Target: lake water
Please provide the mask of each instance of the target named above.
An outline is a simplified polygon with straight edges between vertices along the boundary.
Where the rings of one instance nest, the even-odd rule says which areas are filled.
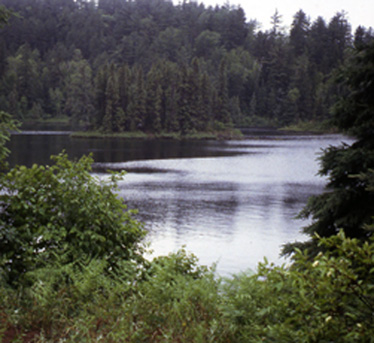
[[[281,135],[268,132],[250,132],[246,139],[238,141],[184,141],[158,140],[154,141],[106,139],[71,139],[67,132],[37,131],[28,131],[12,136],[10,146],[12,153],[9,160],[11,164],[50,163],[49,156],[65,149],[72,158],[92,152],[95,159],[95,173],[103,175],[107,169],[124,170],[128,172],[120,186],[119,194],[131,208],[139,209],[138,218],[145,223],[145,227],[149,232],[147,238],[154,256],[167,254],[183,247],[197,256],[201,264],[211,265],[216,262],[218,274],[227,275],[250,269],[254,270],[264,257],[278,265],[286,261],[278,257],[284,243],[307,239],[300,231],[306,222],[294,218],[306,203],[309,196],[323,191],[325,180],[317,175],[319,166],[316,159],[323,148],[343,142],[351,143],[349,139],[340,135]]]

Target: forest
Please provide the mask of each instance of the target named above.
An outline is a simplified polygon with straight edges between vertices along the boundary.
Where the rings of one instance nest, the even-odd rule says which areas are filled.
[[[220,33],[214,21],[242,13],[241,9],[207,8],[189,2],[175,7],[165,1],[99,1],[98,5],[82,1],[3,0],[11,11],[0,5],[0,29],[2,40],[0,132],[0,342],[46,343],[65,342],[202,343],[281,342],[330,343],[373,343],[374,331],[374,100],[374,40],[370,30],[358,29],[353,40],[347,39],[340,59],[328,61],[329,54],[336,53],[332,46],[319,56],[320,64],[312,62],[315,57],[305,44],[296,49],[295,37],[304,37],[310,46],[318,21],[329,39],[333,27],[349,28],[338,14],[327,26],[321,18],[307,29],[307,36],[279,33],[277,19],[271,32],[256,32],[250,24],[240,24],[246,35]],[[328,147],[320,157],[320,175],[327,177],[325,190],[309,199],[300,216],[311,220],[304,230],[308,237],[308,241],[288,244],[282,253],[291,255],[289,264],[279,266],[263,261],[255,271],[246,271],[225,279],[215,274],[215,267],[200,266],[196,256],[183,250],[150,260],[145,257],[144,228],[115,192],[124,173],[113,173],[105,180],[92,173],[93,159],[88,155],[72,162],[64,152],[52,157],[52,164],[9,167],[6,159],[10,152],[7,144],[20,119],[67,116],[72,120],[103,130],[168,130],[166,123],[173,123],[169,130],[198,130],[198,99],[186,101],[187,97],[202,94],[191,92],[192,84],[209,90],[207,108],[221,107],[222,111],[203,112],[222,116],[205,119],[223,125],[249,124],[253,121],[281,124],[320,115],[341,132],[354,138],[354,143]],[[179,33],[177,55],[152,48],[156,63],[139,44],[149,36],[139,29],[151,28],[155,35],[149,50],[165,30]],[[171,111],[150,118],[133,97],[118,96],[136,91],[147,101],[153,97]],[[186,34],[193,27],[198,38],[203,32],[220,38],[207,56],[196,56],[196,41]],[[295,116],[297,106],[305,101],[309,90],[325,96],[320,103],[310,102],[310,117]],[[236,75],[245,76],[236,94],[229,88],[234,68],[242,69],[249,60],[248,73]],[[211,28],[198,32],[199,25],[186,27],[187,20],[198,20],[193,11],[207,14]],[[276,112],[267,112],[259,106],[275,99],[270,108],[278,110],[293,99],[287,118]],[[103,28],[99,39],[90,40],[94,26],[90,20]],[[297,75],[319,76],[315,83],[303,84]],[[262,55],[255,56],[261,36],[268,45]],[[161,101],[167,89],[175,103],[167,105]],[[151,26],[157,13],[166,26]],[[147,5],[154,11],[153,18],[144,16]],[[75,108],[84,104],[93,110],[80,112]],[[211,53],[223,54],[219,58],[210,60]],[[227,27],[233,28],[239,21],[233,19]],[[118,17],[130,15],[128,21],[119,21]],[[287,71],[272,64],[280,61]],[[261,89],[269,94],[265,98],[258,94]],[[166,74],[168,82],[156,81]],[[303,90],[306,85],[318,87]],[[170,19],[175,27],[167,26]],[[121,108],[124,99],[129,103]],[[84,79],[86,88],[80,88]]]
[[[168,0],[140,0],[132,1],[118,0],[80,1],[68,0],[1,0],[0,4],[4,5],[16,14],[10,18],[9,25],[0,30],[0,109],[10,113],[22,121],[66,117],[75,125],[82,125],[85,129],[107,132],[191,133],[222,129],[226,127],[271,126],[279,127],[302,122],[320,123],[329,118],[329,108],[340,91],[332,81],[333,72],[350,56],[350,49],[370,40],[374,34],[371,28],[358,27],[353,34],[344,13],[338,13],[328,21],[321,17],[312,22],[302,9],[295,14],[289,32],[284,31],[280,13],[268,14],[273,28],[267,31],[259,30],[256,21],[248,21],[242,8],[230,5],[211,7],[187,1],[175,6]]]

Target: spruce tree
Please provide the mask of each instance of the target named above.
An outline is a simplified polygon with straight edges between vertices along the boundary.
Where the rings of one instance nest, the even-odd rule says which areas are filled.
[[[321,158],[321,165],[320,174],[329,177],[325,193],[312,197],[299,216],[312,219],[312,223],[304,228],[304,232],[311,236],[311,240],[305,243],[288,244],[283,252],[288,253],[293,252],[295,247],[308,247],[311,254],[318,251],[316,235],[327,237],[337,234],[340,230],[344,230],[346,236],[367,240],[371,233],[367,226],[373,224],[374,210],[374,194],[368,182],[374,167],[374,40],[371,44],[363,46],[355,51],[351,60],[340,72],[338,82],[345,91],[333,108],[333,122],[338,129],[351,135],[356,139],[352,145],[344,144],[327,148]]]

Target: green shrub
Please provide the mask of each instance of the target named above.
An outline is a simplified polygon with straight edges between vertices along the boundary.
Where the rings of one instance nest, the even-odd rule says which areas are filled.
[[[306,252],[297,251],[293,265],[289,267],[278,267],[266,264],[260,264],[258,273],[253,275],[237,277],[227,281],[224,288],[226,303],[223,309],[226,317],[235,327],[238,342],[373,342],[374,332],[374,239],[364,243],[354,239],[346,238],[342,232],[338,235],[328,238],[320,239],[320,244],[326,252],[317,256],[314,260],[310,260]]]
[[[65,153],[54,157],[55,164],[51,166],[43,166],[33,165],[30,169],[23,166],[13,169],[3,177],[0,199],[0,273],[6,283],[15,287],[26,286],[35,281],[33,276],[38,269],[53,266],[57,262],[62,265],[94,259],[106,261],[108,271],[114,269],[122,260],[141,259],[140,241],[143,236],[143,231],[139,223],[133,219],[131,214],[113,191],[116,185],[117,176],[113,176],[107,181],[97,179],[90,175],[92,161],[91,157],[83,157],[77,162],[70,162]]]

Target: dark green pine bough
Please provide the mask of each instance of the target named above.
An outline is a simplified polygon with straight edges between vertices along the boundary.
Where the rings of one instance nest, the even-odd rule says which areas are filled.
[[[340,230],[344,230],[346,236],[366,240],[372,235],[372,230],[369,226],[373,224],[374,209],[373,205],[374,197],[373,189],[374,179],[374,48],[374,42],[367,45],[362,44],[355,51],[351,59],[344,68],[342,68],[337,80],[345,90],[343,96],[337,101],[332,110],[333,114],[332,123],[340,130],[354,137],[356,141],[351,145],[343,144],[337,147],[333,146],[326,149],[320,159],[321,163],[320,175],[329,177],[325,193],[310,198],[309,202],[299,216],[306,218],[312,218],[312,223],[304,228],[304,232],[310,235],[312,239],[305,243],[288,244],[283,251],[288,254],[296,247],[309,248],[311,252],[317,252],[317,236],[328,237],[337,234]]]

